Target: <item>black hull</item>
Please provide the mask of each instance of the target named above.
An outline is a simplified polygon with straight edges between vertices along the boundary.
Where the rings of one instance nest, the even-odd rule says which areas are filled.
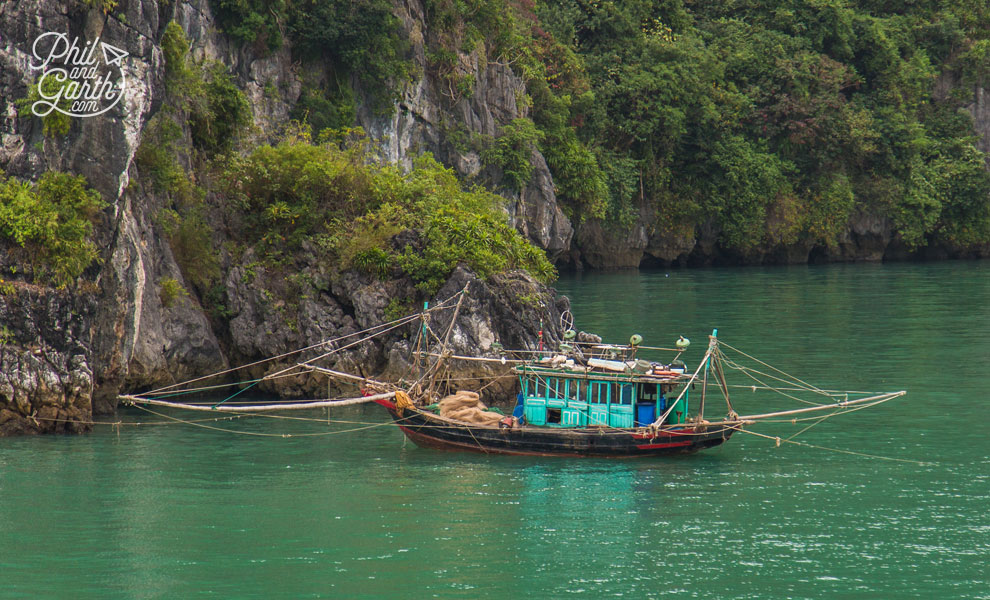
[[[401,414],[393,402],[388,400],[379,400],[405,435],[418,446],[436,449],[494,454],[624,458],[662,456],[692,453],[717,446],[728,440],[734,429],[717,426],[697,429],[693,425],[661,433],[652,438],[644,434],[645,429],[573,428],[552,428],[536,427],[496,428],[455,423],[415,409],[405,409]]]

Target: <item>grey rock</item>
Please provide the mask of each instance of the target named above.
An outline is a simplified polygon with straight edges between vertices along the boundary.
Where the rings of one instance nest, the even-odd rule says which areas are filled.
[[[449,134],[456,129],[462,136],[498,136],[502,127],[515,119],[528,116],[528,109],[517,102],[525,93],[525,83],[509,66],[487,59],[479,49],[469,54],[458,52],[456,72],[461,76],[472,78],[475,84],[471,94],[463,96],[432,74],[426,58],[426,40],[434,33],[427,29],[422,3],[418,0],[396,1],[396,13],[401,21],[418,77],[403,88],[394,112],[387,116],[378,115],[366,105],[360,106],[357,114],[358,122],[376,142],[384,160],[410,168],[415,157],[430,151],[436,158],[468,179],[479,178],[488,171],[495,185],[502,177],[497,170],[483,166],[477,149],[453,143]],[[529,183],[520,195],[506,191],[508,220],[535,245],[547,251],[553,261],[561,258],[570,248],[573,231],[570,221],[560,208],[549,169],[542,155],[534,150],[531,160],[533,174]]]

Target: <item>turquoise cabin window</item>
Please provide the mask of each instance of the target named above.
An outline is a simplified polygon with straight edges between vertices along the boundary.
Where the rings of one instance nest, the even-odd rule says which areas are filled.
[[[582,388],[581,381],[577,380],[566,380],[566,396],[569,401],[580,401],[584,399],[585,394],[580,393]]]
[[[610,388],[610,384],[603,382],[592,382],[589,386],[590,390],[589,401],[594,404],[608,404]]]
[[[620,393],[617,399],[612,401],[622,405],[630,405],[633,403],[634,391],[634,386],[630,384],[626,384],[624,385],[620,385]]]

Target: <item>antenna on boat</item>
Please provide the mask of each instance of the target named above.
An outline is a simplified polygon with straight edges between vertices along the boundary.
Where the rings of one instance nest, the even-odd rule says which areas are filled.
[[[538,334],[539,341],[538,344],[539,353],[538,357],[542,358],[543,348],[543,330],[544,326],[543,324],[543,320],[541,317],[540,322],[540,328]]]
[[[569,309],[565,309],[560,315],[560,319],[559,319],[561,330],[565,332],[573,329],[574,325],[574,319],[573,315]]]

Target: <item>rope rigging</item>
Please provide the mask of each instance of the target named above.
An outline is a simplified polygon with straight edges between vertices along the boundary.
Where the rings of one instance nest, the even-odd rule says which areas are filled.
[[[347,334],[328,338],[300,349],[138,394],[119,396],[126,403],[163,420],[154,424],[170,423],[244,435],[287,438],[324,436],[365,430],[401,422],[409,415],[378,423],[330,419],[330,408],[390,400],[406,407],[407,393],[417,399],[410,407],[424,407],[463,388],[458,382],[470,382],[476,394],[515,374],[513,368],[521,364],[538,364],[590,352],[614,360],[618,354],[652,349],[676,352],[678,359],[687,346],[675,348],[646,347],[633,340],[628,347],[571,341],[555,350],[506,350],[495,344],[496,357],[455,355],[449,346],[467,291],[466,287],[431,307],[425,302],[422,311]],[[652,422],[638,430],[652,436],[673,431],[682,436],[698,436],[740,431],[774,440],[776,444],[789,443],[828,450],[843,451],[798,442],[794,439],[833,417],[872,407],[901,396],[906,392],[876,393],[822,389],[717,339],[717,329],[710,335],[708,348],[692,374],[675,380],[683,388]],[[338,371],[316,363],[415,323],[415,340],[411,342],[412,360],[406,364],[405,375],[392,383]],[[328,378],[326,399],[245,401],[241,395],[262,383],[314,373]],[[325,424],[344,423],[355,426],[341,430],[295,433],[270,433],[239,430],[207,424],[211,421],[242,419],[248,416]],[[739,416],[734,409],[730,390],[768,391],[801,404],[805,407]],[[411,413],[427,416],[425,422],[417,422],[416,429],[463,427],[481,450],[487,451],[475,436],[476,423],[460,422],[419,409]],[[676,424],[667,422],[687,392],[696,383],[702,383],[698,414],[686,421],[687,413]],[[727,413],[723,419],[704,420],[707,385],[716,385],[725,401]],[[757,422],[800,425],[800,429],[785,438],[749,431],[746,427]],[[455,376],[450,368],[454,360],[483,362],[506,367],[481,370],[472,376]],[[220,413],[224,414],[210,419],[183,419],[148,407]],[[221,377],[271,364],[268,374],[230,383],[216,382]],[[182,401],[183,397],[235,387],[239,388],[220,401]],[[359,388],[360,395],[329,399],[332,380]],[[630,428],[596,423],[598,436],[629,435]],[[326,418],[287,416],[275,412],[308,409],[326,409]],[[726,377],[730,372],[749,380],[752,384],[729,384]],[[453,311],[442,319],[433,318],[442,311]],[[546,385],[544,377],[536,372],[535,376]]]

